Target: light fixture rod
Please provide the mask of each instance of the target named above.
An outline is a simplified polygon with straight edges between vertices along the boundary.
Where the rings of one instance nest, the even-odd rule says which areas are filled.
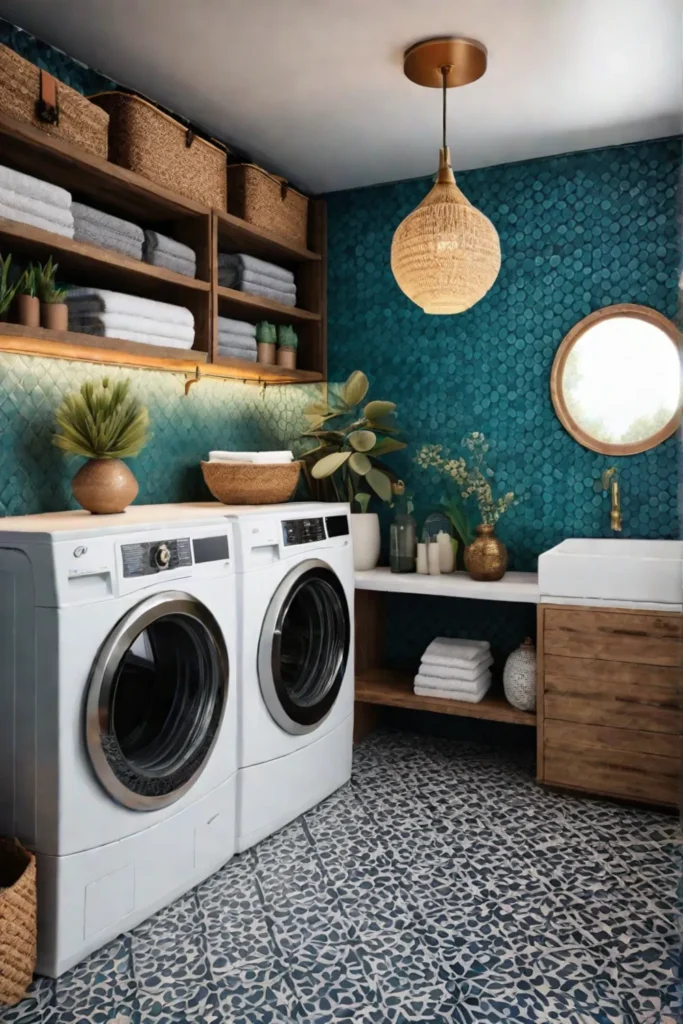
[[[447,99],[448,77],[453,65],[443,65],[440,70],[442,75],[442,148],[446,150],[447,144]]]

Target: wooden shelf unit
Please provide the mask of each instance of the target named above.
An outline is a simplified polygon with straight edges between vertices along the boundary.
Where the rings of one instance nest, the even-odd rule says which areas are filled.
[[[81,335],[73,332],[29,331],[19,325],[0,323],[0,350],[115,364],[117,351],[122,365],[172,370],[197,368],[209,375],[268,383],[309,383],[326,378],[326,257],[325,210],[323,202],[311,199],[309,215],[311,249],[295,245],[273,232],[260,229],[224,211],[216,211],[161,187],[139,175],[78,149],[0,113],[0,163],[69,189],[75,199],[162,232],[191,246],[197,254],[197,279],[158,268],[96,245],[76,241],[14,221],[0,220],[0,253],[43,261],[52,255],[59,264],[59,280],[115,290],[187,306],[195,317],[196,346],[188,351]],[[292,324],[299,334],[299,369],[291,370],[217,356],[217,317],[219,313],[256,323],[262,320]],[[265,299],[217,286],[217,251],[245,252],[295,270],[301,307],[293,309]]]

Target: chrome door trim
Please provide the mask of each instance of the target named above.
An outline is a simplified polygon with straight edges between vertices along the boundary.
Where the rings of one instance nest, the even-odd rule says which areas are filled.
[[[100,782],[106,791],[125,807],[138,811],[156,810],[176,802],[190,789],[205,768],[221,729],[229,694],[229,657],[222,630],[212,613],[195,597],[185,592],[167,591],[149,597],[133,608],[120,619],[101,647],[93,664],[88,685],[85,714],[86,742],[91,763]],[[163,616],[180,613],[199,622],[206,628],[217,657],[222,680],[222,695],[223,705],[218,728],[201,764],[192,776],[180,787],[167,794],[159,795],[138,794],[127,788],[118,778],[110,767],[102,745],[102,733],[108,733],[112,687],[122,658],[134,640],[143,630]]]
[[[272,597],[264,618],[258,648],[257,667],[260,690],[269,714],[282,729],[292,735],[304,735],[320,727],[332,710],[346,670],[350,645],[351,615],[345,591],[337,574],[329,564],[319,559],[310,559],[301,563],[290,571],[281,582]],[[323,569],[332,574],[338,582],[346,613],[346,634],[344,651],[337,680],[331,689],[336,691],[330,706],[322,717],[309,724],[298,722],[287,713],[277,692],[273,670],[273,658],[279,655],[282,621],[289,607],[292,589],[299,579],[315,569]]]

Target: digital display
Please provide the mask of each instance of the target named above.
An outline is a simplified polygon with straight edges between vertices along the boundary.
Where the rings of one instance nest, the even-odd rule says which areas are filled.
[[[229,558],[229,548],[227,535],[217,535],[217,536],[193,539],[193,547],[195,563],[200,563],[214,561],[225,560]]]
[[[328,537],[349,536],[348,516],[344,515],[336,515],[334,516],[326,517],[326,524]]]
[[[318,542],[326,539],[325,530],[322,518],[308,518],[304,519],[284,521],[282,524],[283,534],[283,542],[286,546]]]

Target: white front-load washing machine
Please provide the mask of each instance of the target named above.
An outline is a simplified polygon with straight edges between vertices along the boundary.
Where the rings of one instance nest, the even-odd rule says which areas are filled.
[[[130,928],[205,878],[228,860],[235,850],[237,742],[236,687],[237,621],[232,525],[217,507],[141,506],[107,518],[78,512],[0,519],[0,833],[16,836],[38,855],[39,972],[56,977],[114,936]]]
[[[239,764],[237,794],[237,849],[243,851],[325,798],[349,779],[351,770],[354,696],[353,635],[354,574],[347,504],[293,503],[243,511],[234,518],[240,622],[241,669],[239,674]]]

